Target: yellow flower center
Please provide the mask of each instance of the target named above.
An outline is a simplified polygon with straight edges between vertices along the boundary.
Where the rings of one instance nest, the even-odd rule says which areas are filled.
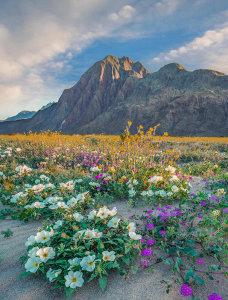
[[[43,257],[47,258],[49,255],[48,253],[43,253]]]
[[[77,282],[78,279],[75,277],[73,277],[72,280],[72,282]]]
[[[43,237],[40,239],[45,240],[48,238],[46,236],[41,236]]]
[[[104,259],[104,260],[108,260],[110,257],[109,256],[105,256]]]
[[[93,261],[91,261],[87,263],[88,265],[92,266],[93,265]]]
[[[38,263],[36,262],[32,264],[35,268],[36,267],[38,266]]]

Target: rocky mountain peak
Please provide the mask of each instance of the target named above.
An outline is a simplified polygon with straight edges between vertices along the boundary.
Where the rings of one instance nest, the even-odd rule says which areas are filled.
[[[170,63],[166,65],[161,68],[158,72],[173,73],[179,72],[182,71],[187,71],[183,66],[178,63]]]

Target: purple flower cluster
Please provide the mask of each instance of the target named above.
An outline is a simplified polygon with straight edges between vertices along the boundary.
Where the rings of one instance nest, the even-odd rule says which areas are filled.
[[[151,224],[147,224],[146,228],[149,229],[153,229],[154,228],[154,224],[150,223]]]
[[[150,246],[154,245],[154,240],[152,239],[148,239],[147,241],[147,245]]]
[[[203,264],[204,262],[204,260],[203,259],[199,259],[197,262],[197,264]]]
[[[182,296],[191,296],[192,294],[192,289],[189,285],[185,284],[181,286],[181,291],[180,292]]]
[[[216,294],[211,294],[208,296],[208,300],[222,300],[224,299],[220,296]]]
[[[166,234],[166,231],[162,230],[164,231],[160,231],[159,234],[163,236],[167,235]]]
[[[149,248],[145,248],[147,249],[142,250],[141,254],[144,258],[145,257],[152,255],[152,250]]]

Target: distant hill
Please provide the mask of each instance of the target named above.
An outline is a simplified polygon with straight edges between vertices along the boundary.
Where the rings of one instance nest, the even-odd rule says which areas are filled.
[[[43,110],[38,111],[32,118],[24,120],[0,122],[0,134],[6,134],[19,132],[48,130],[57,131],[67,134],[77,133],[82,134],[102,133],[109,134],[120,134],[126,126],[128,120],[132,121],[132,133],[137,132],[137,127],[141,124],[146,130],[160,122],[157,133],[167,132],[173,136],[228,136],[228,76],[221,72],[203,69],[189,71],[176,62],[166,65],[156,72],[151,73],[139,62],[135,62],[128,57],[117,58],[109,55],[97,62],[83,74],[79,81],[71,88],[64,90],[58,102]]]
[[[35,115],[36,111],[22,111],[17,114],[17,115],[10,117],[7,118],[6,121],[12,121],[22,119],[27,119],[33,117]]]
[[[33,117],[37,112],[38,111],[23,111],[19,112],[17,115],[10,117],[8,117],[8,118],[4,120],[6,121],[13,121],[23,119],[28,119]],[[49,107],[54,103],[56,102],[49,102],[51,103],[46,104],[48,105],[42,106],[40,110],[43,110]]]

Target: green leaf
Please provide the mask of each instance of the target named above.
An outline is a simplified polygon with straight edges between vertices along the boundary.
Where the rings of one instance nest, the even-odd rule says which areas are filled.
[[[124,257],[123,255],[122,259],[129,267],[130,262],[130,258],[128,257]]]
[[[199,282],[199,283],[203,285],[205,283],[203,279],[197,276],[195,276],[194,279]]]
[[[136,265],[134,265],[132,269],[132,273],[135,274],[136,274],[138,270],[138,266]]]
[[[177,262],[182,265],[183,265],[183,264],[182,260],[178,257],[177,258]]]
[[[68,300],[70,296],[75,290],[75,289],[70,288],[66,288],[66,296]]]
[[[215,271],[219,269],[218,268],[216,265],[211,265],[211,269]]]
[[[31,273],[29,272],[23,272],[23,273],[19,275],[18,280],[25,276],[29,275]]]
[[[99,284],[103,292],[104,292],[105,289],[107,284],[107,277],[103,276],[104,277],[99,278]]]

